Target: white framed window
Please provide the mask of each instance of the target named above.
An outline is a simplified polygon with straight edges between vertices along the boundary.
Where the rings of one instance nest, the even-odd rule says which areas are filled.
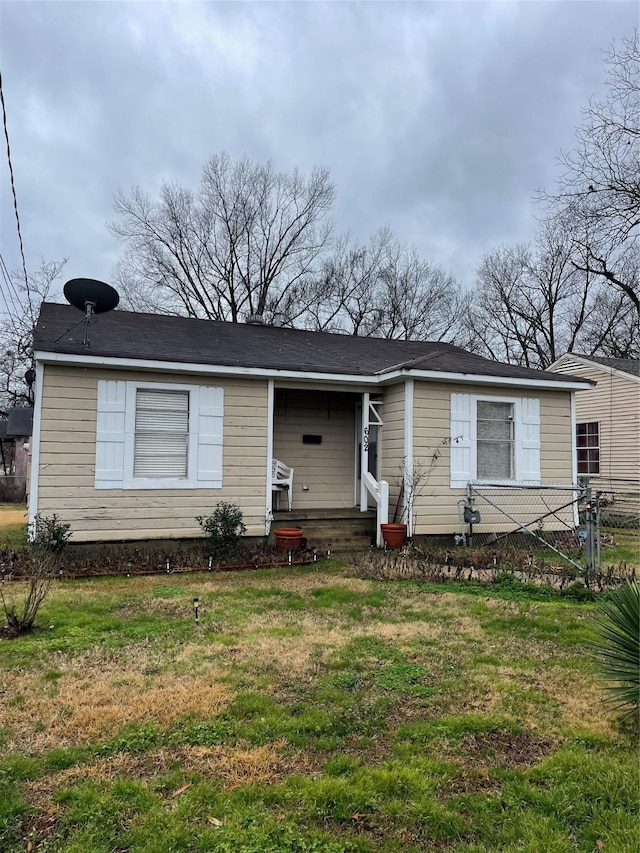
[[[600,475],[600,463],[599,452],[600,448],[599,435],[599,422],[583,422],[576,424],[577,466],[577,473],[580,475]]]
[[[222,484],[223,388],[172,383],[98,380],[95,488],[102,489],[220,488]]]
[[[450,488],[463,488],[471,481],[540,483],[540,399],[452,393],[451,398],[451,410],[450,433],[451,443],[450,466]]]

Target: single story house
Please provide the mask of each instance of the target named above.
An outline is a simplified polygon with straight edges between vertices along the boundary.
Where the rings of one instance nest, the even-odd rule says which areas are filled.
[[[640,359],[599,357],[569,353],[562,356],[551,365],[549,370],[569,377],[587,379],[597,384],[594,390],[576,390],[577,475],[589,476],[595,487],[607,485],[612,481],[630,481],[636,484],[640,483]]]
[[[197,515],[210,513],[219,500],[234,502],[242,511],[249,536],[268,534],[274,513],[273,469],[278,460],[294,472],[291,495],[292,511],[377,510],[378,521],[408,518],[415,534],[452,534],[459,529],[459,503],[470,481],[489,480],[506,483],[575,483],[575,393],[592,385],[583,379],[491,361],[449,344],[364,338],[263,325],[229,323],[120,311],[94,316],[87,342],[74,307],[44,303],[35,332],[36,386],[29,515],[57,513],[71,528],[74,542],[198,536]],[[420,489],[412,493],[410,481],[417,468],[427,473]]]

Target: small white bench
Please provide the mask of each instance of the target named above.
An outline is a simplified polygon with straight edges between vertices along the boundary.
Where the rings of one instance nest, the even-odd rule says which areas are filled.
[[[279,460],[273,458],[272,467],[272,476],[271,480],[272,490],[279,493],[286,492],[288,499],[288,510],[291,511],[292,507],[292,499],[293,479],[294,469],[287,466]]]

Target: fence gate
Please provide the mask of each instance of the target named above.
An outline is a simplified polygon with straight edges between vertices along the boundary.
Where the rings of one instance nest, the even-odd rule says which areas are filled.
[[[594,567],[594,538],[588,489],[583,485],[531,485],[473,482],[468,484],[468,505],[480,512],[480,523],[472,525],[462,534],[472,540],[468,543],[496,546],[502,545],[517,549],[540,549],[549,550],[581,572]],[[584,530],[580,529],[580,518],[586,521]]]

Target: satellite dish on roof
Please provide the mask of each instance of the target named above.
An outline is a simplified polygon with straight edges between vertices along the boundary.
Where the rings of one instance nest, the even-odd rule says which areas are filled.
[[[79,309],[86,312],[87,306],[91,306],[91,313],[96,314],[108,312],[116,308],[119,302],[119,294],[113,287],[106,283],[95,279],[77,278],[68,281],[64,286],[63,292],[65,297],[70,304]]]
[[[78,278],[67,281],[63,288],[64,296],[71,305],[84,312],[84,347],[89,348],[89,334],[91,322],[93,315],[107,312],[115,309],[119,302],[119,293],[107,283],[95,279]]]

